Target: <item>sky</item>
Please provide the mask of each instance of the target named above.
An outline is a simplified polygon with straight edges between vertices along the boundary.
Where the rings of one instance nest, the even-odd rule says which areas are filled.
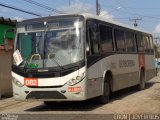
[[[106,17],[106,19],[111,19],[124,23],[128,25],[133,26],[134,21],[131,20],[137,18],[142,19],[137,21],[138,25],[138,29],[139,28],[152,33],[155,37],[160,37],[160,0],[99,0],[99,3],[101,7],[101,16],[102,16]],[[85,12],[95,14],[96,12],[96,4],[95,2],[96,0],[0,0],[0,4],[1,3],[18,8],[44,16],[58,14],[53,11],[45,9],[27,2],[25,1],[34,1],[41,4],[45,5],[57,10],[61,11],[65,13],[78,13]],[[24,13],[0,6],[0,16],[3,16],[4,18],[8,18],[20,20],[33,18],[37,16],[35,16]],[[69,5],[69,1],[70,1],[70,7]]]

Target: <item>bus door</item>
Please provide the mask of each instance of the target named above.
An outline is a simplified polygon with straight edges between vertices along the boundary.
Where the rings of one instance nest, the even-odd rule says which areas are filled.
[[[97,78],[101,78],[101,64],[98,64],[101,59],[100,48],[100,43],[99,36],[98,27],[96,23],[97,22],[93,20],[89,20],[87,23],[87,40],[86,45],[87,59],[88,75],[88,89],[89,87],[88,92],[89,98],[94,96],[95,95],[100,95],[101,93],[101,87],[97,87],[97,86],[101,86],[102,81]]]

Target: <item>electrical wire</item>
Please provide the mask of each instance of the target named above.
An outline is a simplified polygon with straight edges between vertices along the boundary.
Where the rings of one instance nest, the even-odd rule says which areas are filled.
[[[34,6],[34,10],[31,11],[37,13],[44,15],[48,15],[48,11],[46,10],[47,11],[41,10],[40,10],[38,6]],[[25,4],[25,5],[28,9],[32,9],[33,7],[33,5],[24,1],[20,0],[16,0],[17,2],[23,5]]]
[[[62,11],[60,11],[58,10],[45,5],[34,1],[32,0],[24,0],[24,1],[29,3],[40,7],[54,12],[56,13],[63,14],[65,13]]]
[[[122,8],[119,9],[110,7],[111,10],[112,8],[112,13],[114,11],[115,12],[119,12],[130,15],[139,16],[141,18],[145,18],[156,19],[160,19],[160,17],[157,16],[160,16],[160,15],[143,15],[136,13],[131,12],[127,10],[122,10]],[[107,7],[103,4],[102,6],[106,8]],[[121,19],[123,19],[122,17]],[[124,19],[126,19],[125,17]],[[116,5],[116,7],[117,7],[117,6]]]
[[[40,17],[41,15],[31,12],[24,10],[11,6],[4,4],[0,2],[0,6],[1,6],[12,9],[18,11],[29,14]]]

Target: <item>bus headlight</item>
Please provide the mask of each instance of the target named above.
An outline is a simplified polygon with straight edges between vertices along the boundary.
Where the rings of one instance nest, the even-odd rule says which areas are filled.
[[[84,73],[80,76],[75,77],[77,78],[73,78],[67,82],[67,85],[72,86],[78,83],[82,80],[84,79],[85,75],[85,73]]]
[[[21,82],[16,79],[17,78],[12,77],[12,80],[17,86],[22,87],[24,86]]]

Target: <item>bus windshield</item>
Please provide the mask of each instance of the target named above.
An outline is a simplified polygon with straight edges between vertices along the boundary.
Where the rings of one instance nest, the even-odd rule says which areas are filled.
[[[84,53],[82,35],[82,28],[83,22],[78,19],[79,18],[73,19],[65,19],[53,20],[49,22],[44,21],[43,24],[45,25],[43,25],[39,23],[35,24],[33,23],[29,25],[21,25],[19,31],[17,28],[17,35],[16,46],[15,50],[19,50],[23,60],[23,62],[17,66],[29,68],[41,68],[56,67],[60,67],[74,63],[78,62],[84,59]],[[14,63],[16,66],[15,62]]]

